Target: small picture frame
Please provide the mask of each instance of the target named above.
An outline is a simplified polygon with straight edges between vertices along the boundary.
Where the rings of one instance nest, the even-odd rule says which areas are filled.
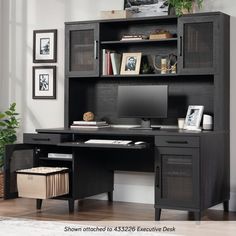
[[[56,66],[34,66],[33,68],[32,95],[33,99],[56,99]]]
[[[51,29],[49,30],[34,30],[33,33],[33,62],[36,63],[50,63],[57,62],[57,30],[55,29]]]
[[[187,115],[186,115],[184,128],[188,130],[201,130],[200,127],[200,123],[202,118],[204,107],[205,106],[194,105],[190,105],[188,108]]]
[[[122,61],[120,74],[123,75],[135,75],[139,74],[140,70],[141,61],[142,53],[140,52],[136,52],[138,53],[123,53],[122,57]]]

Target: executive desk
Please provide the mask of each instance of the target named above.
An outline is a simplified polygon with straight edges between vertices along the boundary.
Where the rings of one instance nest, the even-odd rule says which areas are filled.
[[[58,199],[68,200],[69,204],[69,211],[74,212],[74,200],[81,199],[94,195],[107,192],[109,201],[112,201],[112,196],[114,185],[114,170],[155,172],[155,219],[159,221],[162,208],[175,209],[190,211],[195,213],[196,219],[200,219],[203,211],[212,206],[223,202],[225,211],[228,209],[229,192],[229,148],[227,145],[228,133],[211,131],[207,132],[182,131],[174,129],[172,130],[139,130],[115,128],[104,128],[99,130],[85,129],[72,130],[70,129],[40,129],[34,134],[24,134],[24,144],[18,145],[15,149],[14,146],[8,146],[6,154],[6,177],[8,178],[13,171],[10,167],[11,157],[14,150],[21,149],[33,149],[33,161],[26,167],[33,166],[64,166],[70,168],[70,193],[65,196],[58,197]],[[137,141],[143,141],[147,144],[137,145],[132,144],[124,146],[119,145],[95,144],[86,144],[83,142],[91,138],[104,139],[119,139]],[[72,159],[51,159],[47,157],[49,152],[54,153],[68,153],[72,154]],[[41,208],[42,201],[37,199],[37,208]]]

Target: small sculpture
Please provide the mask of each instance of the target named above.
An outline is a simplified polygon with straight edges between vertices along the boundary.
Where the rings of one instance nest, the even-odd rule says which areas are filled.
[[[87,112],[83,114],[83,120],[86,121],[93,121],[95,117],[94,113],[90,112]]]

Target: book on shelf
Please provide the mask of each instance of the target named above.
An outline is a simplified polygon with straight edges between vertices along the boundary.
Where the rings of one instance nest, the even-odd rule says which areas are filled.
[[[112,75],[113,73],[113,71],[111,61],[111,55],[110,57],[111,52],[110,50],[104,49],[102,51],[102,74],[105,75]]]
[[[121,39],[121,41],[132,40],[143,40],[148,39],[148,36],[144,35],[123,35]]]
[[[73,121],[73,125],[105,125],[108,123],[105,121]]]
[[[121,58],[121,54],[113,52],[111,53],[110,54],[112,67],[113,71],[113,75],[119,75],[120,73]]]
[[[70,128],[73,129],[97,129],[110,127],[110,125],[71,125]]]
[[[107,59],[106,57],[107,61],[107,75],[113,75],[112,65],[111,60],[111,51],[108,50],[107,53]]]
[[[55,158],[68,159],[72,159],[72,154],[58,153],[48,153],[48,158]]]
[[[104,49],[102,51],[102,73],[103,75],[107,75],[107,66],[106,51],[108,50]]]

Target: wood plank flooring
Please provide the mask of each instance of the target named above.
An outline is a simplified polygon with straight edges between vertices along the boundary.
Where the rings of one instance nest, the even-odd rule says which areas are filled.
[[[27,199],[19,198],[12,200],[4,200],[0,199],[0,216],[7,217],[26,218],[26,219],[54,221],[54,220],[69,221],[154,221],[154,209],[152,204],[142,204],[122,202],[115,202],[111,203],[107,201],[95,200],[88,199],[79,201],[75,208],[76,209],[74,213],[68,213],[68,205],[67,201],[55,200],[47,200],[43,201],[42,210],[36,210],[36,201],[32,199]],[[201,220],[228,220],[232,221],[236,220],[236,213],[225,213],[220,210],[207,210]],[[192,220],[193,216],[184,211],[163,210],[161,220],[172,220],[176,221],[183,220]]]

